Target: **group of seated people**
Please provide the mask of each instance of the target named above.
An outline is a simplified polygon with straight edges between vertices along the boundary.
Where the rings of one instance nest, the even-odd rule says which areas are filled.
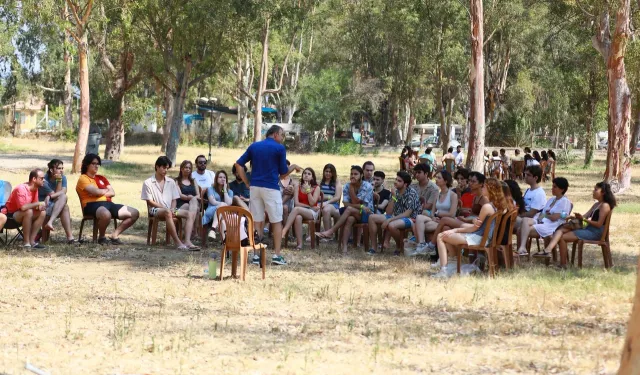
[[[601,237],[605,221],[617,202],[608,183],[602,182],[595,185],[593,192],[594,206],[586,213],[572,215],[584,224],[580,227],[563,225],[574,207],[566,195],[570,183],[563,177],[554,178],[549,199],[540,183],[544,172],[538,164],[526,166],[523,181],[529,186],[523,194],[517,182],[513,180],[499,181],[480,172],[457,168],[453,174],[444,168],[436,169],[429,163],[417,163],[410,172],[397,171],[391,190],[385,187],[385,172],[375,170],[374,162],[366,161],[363,166],[355,165],[350,167],[349,181],[343,185],[339,181],[335,165],[324,165],[320,181],[312,168],[304,168],[300,180],[296,181],[288,175],[280,180],[280,192],[283,198],[283,239],[292,229],[299,249],[303,246],[303,220],[320,221],[325,229],[317,234],[324,241],[332,240],[340,232],[339,247],[345,253],[355,224],[364,224],[372,243],[367,253],[374,255],[378,250],[378,232],[383,231],[381,249],[390,248],[390,238],[395,240],[397,256],[405,249],[404,232],[409,229],[414,235],[412,255],[439,255],[434,267],[441,267],[438,276],[446,276],[449,257],[458,245],[480,245],[488,218],[496,212],[505,213],[517,208],[519,214],[515,224],[518,255],[528,255],[527,240],[530,236],[543,238],[547,246],[533,256],[546,257],[559,244],[561,265],[566,265],[567,243],[578,239],[597,240]],[[209,225],[215,230],[219,225],[215,213],[219,207],[234,205],[246,208],[251,201],[250,191],[233,166],[234,181],[230,182],[224,170],[214,172],[207,169],[207,159],[201,154],[195,159],[196,171],[189,160],[182,161],[176,180],[166,176],[172,162],[164,155],[156,159],[154,175],[144,180],[140,199],[146,201],[149,216],[166,220],[168,232],[179,250],[200,250],[191,240],[194,228]],[[44,248],[38,239],[40,229],[53,230],[54,221],[59,217],[69,243],[77,242],[71,231],[71,219],[67,202],[67,182],[62,161],[55,159],[48,164],[47,172],[37,168],[30,172],[28,182],[15,186],[0,216],[0,229],[9,218],[20,223],[24,230],[23,247]],[[87,154],[82,161],[81,172],[76,187],[84,216],[94,217],[97,222],[99,244],[122,244],[119,236],[139,219],[139,212],[134,208],[113,202],[116,193],[108,180],[98,173],[101,162],[99,155]],[[107,239],[105,232],[113,218],[121,222]],[[183,238],[179,238],[173,217],[184,221]],[[511,238],[510,234],[499,241],[505,246]],[[196,221],[205,204],[200,224]],[[496,230],[492,224],[490,234]]]
[[[431,147],[426,148],[425,153],[420,155],[409,146],[405,146],[402,151],[400,157],[403,161],[404,170],[410,171],[420,162],[427,164],[433,168],[442,167],[446,167],[446,160],[452,160],[454,168],[448,171],[452,173],[456,167],[462,167],[465,162],[465,156],[461,145],[459,145],[454,149],[453,147],[449,147],[440,159],[440,163],[437,162]]]

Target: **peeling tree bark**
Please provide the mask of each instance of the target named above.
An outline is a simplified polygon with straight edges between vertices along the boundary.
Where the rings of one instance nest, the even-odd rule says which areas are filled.
[[[598,34],[593,37],[593,45],[601,53],[607,68],[609,111],[607,161],[604,179],[611,184],[614,193],[624,192],[631,185],[631,161],[629,149],[631,112],[631,94],[627,84],[625,62],[626,44],[630,34],[630,0],[619,0],[616,16],[614,34],[611,36],[609,10],[605,9],[600,18]]]
[[[480,171],[484,170],[484,149],[485,127],[484,88],[484,69],[483,46],[484,37],[483,22],[483,5],[482,0],[471,0],[471,45],[472,55],[470,69],[470,131],[466,165],[472,170]]]
[[[585,160],[584,162],[585,166],[590,165],[593,159],[594,149],[594,130],[596,110],[598,96],[597,98],[596,73],[593,69],[589,73],[589,92],[586,111],[585,110],[586,118],[585,123],[586,127],[585,144]],[[556,139],[558,139],[559,132],[556,135]]]

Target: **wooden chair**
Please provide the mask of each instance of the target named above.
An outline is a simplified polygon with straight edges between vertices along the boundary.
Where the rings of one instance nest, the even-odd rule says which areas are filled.
[[[613,267],[612,255],[610,247],[609,232],[610,226],[610,222],[613,211],[611,211],[605,221],[604,225],[604,229],[601,237],[599,241],[582,240],[578,240],[573,243],[572,248],[571,261],[572,265],[574,264],[576,252],[576,247],[578,254],[578,267],[582,269],[583,249],[585,244],[590,244],[600,246],[602,250],[603,257],[605,268]]]
[[[266,246],[261,243],[256,245],[253,238],[254,226],[254,222],[251,213],[243,208],[235,206],[225,206],[217,209],[216,212],[219,224],[220,235],[223,236],[222,223],[224,223],[226,232],[225,236],[224,247],[221,253],[220,272],[220,280],[223,280],[223,274],[227,252],[230,251],[232,258],[232,276],[236,276],[238,252],[240,256],[240,269],[242,281],[245,281],[249,250],[260,250],[260,264],[262,271],[262,279],[265,279],[266,261]],[[246,219],[248,228],[247,232],[248,236],[249,246],[242,246],[240,238],[240,229],[242,221],[242,217]]]
[[[92,241],[94,244],[97,240],[98,236],[98,230],[97,221],[95,217],[91,216],[83,216],[82,220],[81,221],[79,233],[78,237],[78,241],[82,241],[82,234],[85,222],[89,221],[93,222],[93,234]],[[117,218],[113,218],[114,226],[114,231],[117,227]],[[43,229],[43,238],[45,238],[45,233]]]
[[[524,160],[515,160],[513,161],[512,162],[513,174],[514,174],[513,178],[516,179],[523,179],[525,164]]]
[[[316,232],[320,232],[320,228],[322,220],[323,203],[324,195],[321,191],[319,198],[319,210],[317,220],[309,219],[303,219],[302,226],[307,225],[308,229],[308,233],[311,238],[311,248],[314,249],[319,245],[319,239],[316,235]],[[284,247],[288,247],[288,242],[289,236],[287,235],[284,240]]]
[[[148,215],[148,226],[147,245],[156,245],[157,237],[158,223],[166,221],[166,219],[154,216]],[[173,219],[178,237],[182,236],[181,235],[182,229],[182,220],[174,216]],[[169,232],[165,230],[165,242],[168,246],[171,242]],[[94,227],[95,229],[95,222]]]
[[[498,247],[504,246],[503,256],[505,263],[505,269],[514,268],[513,244],[512,237],[518,215],[518,210],[517,208],[510,211],[503,215],[501,221],[497,239],[499,242]],[[502,245],[502,240],[506,233],[510,234],[508,236],[509,239],[506,245]]]
[[[486,219],[486,226],[481,240],[480,245],[460,245],[456,246],[457,264],[457,273],[460,274],[461,264],[461,260],[462,250],[465,249],[475,252],[481,251],[486,253],[489,266],[489,273],[491,277],[495,277],[495,271],[497,264],[497,246],[496,246],[500,223],[503,213],[497,212]],[[494,229],[492,237],[489,240],[489,235],[492,223],[494,223]],[[485,246],[488,239],[489,241],[489,246]]]
[[[94,222],[93,223],[93,234],[92,241],[93,243],[97,242],[98,234],[98,230],[97,221],[94,216],[92,216],[84,215],[81,221],[79,233],[78,237],[78,241],[82,242],[82,234],[85,222],[90,221]],[[114,224],[114,231],[117,227],[117,218],[113,218]],[[45,234],[44,229],[42,234],[44,239]],[[80,197],[78,194],[78,198],[80,199]],[[81,199],[80,202],[82,202]],[[46,223],[46,218],[45,221]]]

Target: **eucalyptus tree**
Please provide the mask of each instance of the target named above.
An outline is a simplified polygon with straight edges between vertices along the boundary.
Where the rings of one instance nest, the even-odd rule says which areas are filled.
[[[143,69],[148,70],[156,83],[169,93],[173,103],[170,107],[171,111],[167,111],[166,120],[170,130],[166,150],[167,155],[175,165],[182,126],[182,115],[189,89],[218,72],[227,69],[230,63],[233,46],[233,24],[235,19],[241,16],[241,5],[222,0],[206,0],[194,2],[151,0],[140,0],[131,3],[131,17],[137,21],[132,24],[141,33],[139,50],[145,57]]]

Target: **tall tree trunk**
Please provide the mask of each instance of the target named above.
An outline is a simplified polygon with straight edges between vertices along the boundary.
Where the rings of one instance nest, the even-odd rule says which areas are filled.
[[[64,97],[63,101],[64,105],[64,124],[66,129],[73,129],[73,90],[71,82],[71,72],[72,58],[68,44],[69,37],[70,37],[69,33],[65,29],[64,36],[64,53],[63,57],[65,64],[64,89]],[[65,21],[69,20],[68,4],[65,1],[64,6],[64,11],[63,16]]]
[[[399,130],[398,127],[399,108],[397,96],[392,99],[391,122],[391,145],[396,146],[400,144]]]
[[[161,152],[164,153],[166,152],[168,142],[171,130],[173,118],[174,110],[174,95],[168,90],[164,91],[165,98],[164,103],[165,117],[165,121],[163,127],[163,142],[161,146]]]
[[[440,123],[440,134],[439,138],[441,147],[445,151],[449,148],[450,129],[447,127],[446,116],[447,111],[446,106],[446,101],[444,97],[443,79],[441,67],[438,63],[437,72],[437,79],[436,86],[438,106],[438,111]]]
[[[470,95],[471,99],[470,134],[469,145],[466,164],[468,168],[478,171],[482,171],[484,167],[485,115],[484,100],[484,68],[483,45],[484,40],[483,23],[483,5],[482,0],[470,0],[471,16],[471,51],[472,55],[470,69]]]
[[[81,169],[81,164],[83,156],[85,155],[90,125],[90,104],[89,81],[88,52],[87,34],[82,32],[81,42],[78,46],[79,79],[80,91],[80,116],[78,136],[74,152],[72,168],[72,173],[79,173]]]
[[[254,130],[254,134],[253,136],[254,142],[260,141],[262,137],[261,133],[262,127],[262,111],[263,93],[266,88],[266,84],[268,75],[268,62],[269,40],[270,19],[267,18],[263,27],[263,32],[262,47],[263,45],[259,79],[258,88],[255,95]]]
[[[407,103],[408,121],[408,125],[406,133],[405,141],[406,144],[410,144],[413,136],[413,131],[416,121],[415,112],[414,107],[415,105],[412,100]],[[422,148],[422,144],[420,144],[418,148]]]
[[[594,135],[596,111],[598,96],[596,82],[596,72],[593,68],[589,73],[589,90],[586,114],[586,119],[585,123],[586,127],[586,133],[584,142],[585,152],[585,158],[584,165],[588,166],[592,164],[594,152]]]
[[[191,74],[191,63],[187,62],[185,70],[177,74],[177,82],[176,93],[173,104],[173,113],[169,138],[167,145],[166,154],[174,166],[176,165],[177,153],[183,122],[182,114],[184,110],[189,79]]]
[[[118,161],[123,153],[124,133],[124,125],[122,118],[125,108],[125,94],[114,97],[116,104],[116,112],[114,117],[110,122],[104,158],[108,160]]]

